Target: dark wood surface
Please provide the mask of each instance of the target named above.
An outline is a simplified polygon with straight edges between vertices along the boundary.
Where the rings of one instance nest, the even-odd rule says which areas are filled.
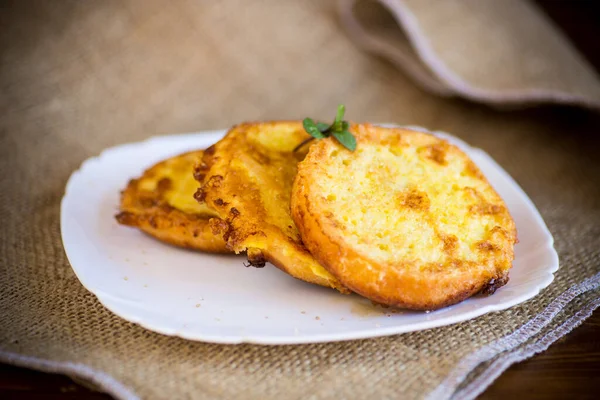
[[[481,397],[483,399],[517,398],[538,399],[560,399],[564,398],[583,399],[591,399],[600,398],[600,311],[597,310],[584,324],[553,345],[545,352],[511,367],[493,383]],[[42,373],[12,366],[0,364],[0,399],[20,399],[24,398],[39,399],[111,399],[108,395],[88,389],[76,383],[66,376]],[[581,1],[539,0],[535,1],[560,27],[570,38],[577,47],[596,68],[600,70],[600,1]],[[547,109],[548,114],[557,112],[555,107]]]

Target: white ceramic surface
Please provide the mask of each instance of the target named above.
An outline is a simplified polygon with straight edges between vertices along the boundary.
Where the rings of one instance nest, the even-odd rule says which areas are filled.
[[[455,143],[470,155],[506,202],[516,223],[520,242],[516,247],[516,256],[508,285],[498,290],[493,296],[472,298],[453,306],[433,312],[405,312],[391,313],[356,295],[345,295],[293,279],[271,265],[261,269],[243,267],[244,256],[219,256],[189,251],[163,244],[134,229],[117,225],[113,217],[118,208],[119,193],[131,177],[138,176],[144,169],[165,158],[185,151],[207,147],[222,137],[225,130],[199,133],[157,137],[143,142],[123,145],[107,149],[99,156],[88,159],[69,179],[61,206],[61,226],[63,242],[69,261],[82,284],[110,310],[123,318],[160,333],[206,342],[233,343],[290,344],[346,340],[396,334],[442,326],[468,320],[492,311],[503,310],[531,298],[553,281],[553,274],[558,268],[558,256],[553,247],[553,239],[534,205],[512,178],[488,155],[445,133],[434,133]]]

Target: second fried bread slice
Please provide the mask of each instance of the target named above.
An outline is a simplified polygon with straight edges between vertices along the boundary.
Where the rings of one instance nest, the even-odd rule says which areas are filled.
[[[178,155],[162,161],[149,168],[138,178],[130,180],[127,186],[121,193],[120,213],[115,216],[120,224],[135,227],[164,242],[183,247],[209,252],[226,253],[230,252],[227,248],[221,236],[213,235],[209,220],[216,217],[215,212],[203,203],[198,203],[193,197],[196,190],[197,184],[193,177],[193,168],[197,161],[202,158],[203,151],[199,150]]]
[[[390,129],[363,124],[350,126],[358,144],[354,152],[347,150],[332,138],[324,139],[311,146],[308,155],[300,164],[293,188],[291,203],[292,214],[304,243],[316,259],[348,288],[376,302],[405,308],[430,310],[453,304],[481,291],[490,292],[506,283],[513,258],[513,246],[516,241],[515,225],[504,203],[469,157],[456,147],[432,135],[404,129]]]
[[[196,199],[206,203],[217,212],[221,220],[213,226],[215,234],[223,234],[229,248],[237,253],[246,251],[250,264],[262,267],[267,260],[294,277],[311,283],[346,291],[340,283],[312,257],[303,245],[298,231],[290,215],[290,194],[298,163],[306,153],[294,152],[295,147],[308,137],[300,122],[266,122],[240,124],[231,129],[223,139],[206,150],[203,160],[196,168],[195,177],[202,184]]]

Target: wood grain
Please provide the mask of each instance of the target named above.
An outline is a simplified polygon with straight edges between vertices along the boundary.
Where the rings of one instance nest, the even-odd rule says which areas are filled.
[[[525,397],[529,399],[569,398],[584,399],[597,398],[598,377],[600,376],[600,311],[596,311],[584,324],[553,345],[545,352],[510,368],[495,381],[481,397],[483,399],[500,399]]]

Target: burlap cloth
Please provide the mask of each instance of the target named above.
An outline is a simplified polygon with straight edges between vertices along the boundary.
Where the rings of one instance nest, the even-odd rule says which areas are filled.
[[[503,113],[466,102],[435,97],[421,91],[392,66],[358,51],[340,28],[332,2],[173,2],[143,1],[143,5],[124,2],[39,2],[32,4],[3,2],[0,14],[1,84],[0,113],[0,361],[77,376],[120,398],[366,398],[473,397],[510,364],[542,350],[586,318],[599,303],[600,237],[600,123],[596,115],[580,109],[535,110]],[[345,102],[350,119],[415,124],[448,131],[489,152],[523,187],[538,207],[554,235],[561,262],[555,281],[532,300],[506,311],[494,313],[458,325],[378,339],[296,346],[218,345],[198,343],[156,334],[114,316],[80,285],[66,259],[60,240],[59,205],[67,178],[83,161],[108,146],[161,134],[226,127],[244,119],[329,118],[337,103]]]

